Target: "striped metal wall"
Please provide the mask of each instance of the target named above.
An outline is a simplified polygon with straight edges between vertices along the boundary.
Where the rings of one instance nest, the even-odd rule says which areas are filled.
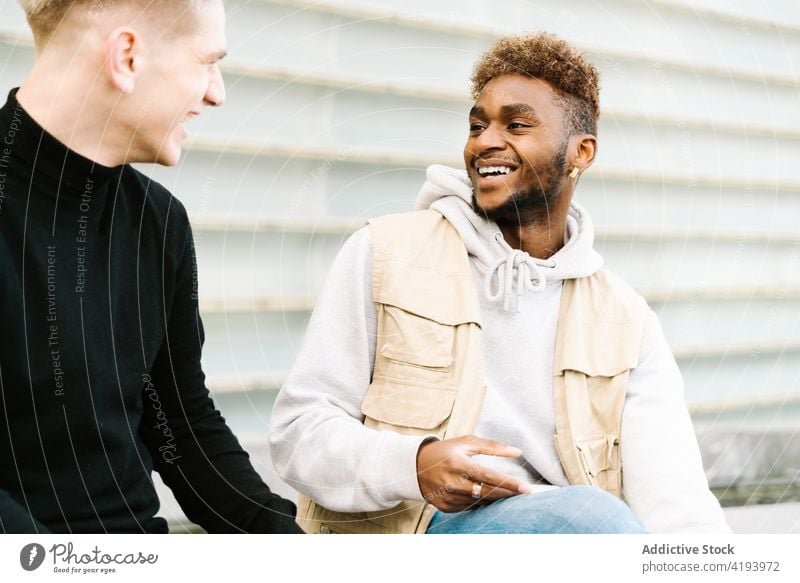
[[[729,463],[736,448],[720,446],[713,436],[741,432],[794,431],[800,417],[800,179],[794,173],[800,153],[800,6],[794,0],[771,0],[769,18],[761,6],[745,0],[591,0],[498,0],[494,2],[399,0],[241,0],[227,2],[230,55],[222,66],[228,90],[227,105],[192,122],[194,137],[180,166],[172,169],[144,167],[185,202],[193,218],[200,266],[200,288],[207,338],[203,362],[220,407],[256,454],[260,469],[275,482],[263,449],[271,402],[299,348],[314,299],[333,257],[349,233],[373,215],[410,209],[429,163],[460,165],[469,105],[468,78],[472,63],[500,36],[524,31],[551,30],[582,48],[602,72],[602,113],[599,160],[583,178],[576,198],[592,212],[606,264],[639,289],[658,313],[686,381],[686,394],[701,436],[710,476],[723,486],[741,479],[744,464]],[[4,91],[20,82],[34,57],[30,37],[15,0],[0,0],[0,77]],[[800,476],[799,459],[771,468],[771,477],[788,483]]]

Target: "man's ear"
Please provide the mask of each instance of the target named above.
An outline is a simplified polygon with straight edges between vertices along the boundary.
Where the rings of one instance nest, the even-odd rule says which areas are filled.
[[[141,37],[136,31],[129,27],[120,27],[111,32],[107,38],[105,56],[105,70],[112,85],[123,94],[130,94],[134,91],[138,75],[141,70],[143,54]]]
[[[591,166],[595,159],[597,151],[597,141],[596,137],[590,134],[577,134],[570,137],[570,154],[568,166],[570,168],[577,167],[581,174]]]

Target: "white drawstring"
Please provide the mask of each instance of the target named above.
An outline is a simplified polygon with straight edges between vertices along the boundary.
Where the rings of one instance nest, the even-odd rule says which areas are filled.
[[[504,300],[503,306],[506,311],[510,310],[510,303],[514,285],[514,277],[516,273],[516,312],[520,312],[520,300],[525,290],[537,292],[543,289],[547,285],[544,273],[540,266],[540,262],[522,250],[511,250],[505,258],[501,258],[491,265],[484,280],[484,292],[489,301],[497,302],[502,296]],[[541,264],[545,266],[555,267],[555,261],[550,260]],[[497,293],[491,290],[496,275],[497,277]],[[498,233],[495,238],[501,237]],[[535,283],[531,282],[533,277]]]

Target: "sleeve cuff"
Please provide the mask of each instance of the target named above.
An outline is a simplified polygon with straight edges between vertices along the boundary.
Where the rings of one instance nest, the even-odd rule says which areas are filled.
[[[416,435],[412,436],[404,435],[390,431],[386,431],[375,463],[372,482],[377,490],[373,493],[382,503],[382,507],[391,507],[405,500],[424,502],[425,500],[420,490],[417,474],[417,453],[423,443],[439,439],[434,435],[422,436]]]

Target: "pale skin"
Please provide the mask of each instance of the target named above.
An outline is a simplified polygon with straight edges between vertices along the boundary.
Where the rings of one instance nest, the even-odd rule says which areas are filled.
[[[28,114],[57,139],[73,151],[102,165],[111,167],[134,162],[176,164],[180,158],[182,141],[188,136],[183,123],[200,114],[206,106],[217,107],[225,101],[225,88],[217,63],[226,55],[225,20],[224,9],[221,0],[209,0],[198,14],[177,12],[168,19],[149,18],[136,3],[111,3],[100,11],[87,6],[72,8],[50,38],[36,37],[36,59],[33,68],[17,94],[17,99]]]
[[[564,111],[556,100],[553,88],[546,82],[514,74],[496,77],[484,87],[470,114],[470,134],[464,149],[464,158],[480,207],[487,210],[499,207],[517,190],[556,182],[558,195],[554,204],[548,206],[547,220],[543,223],[520,214],[516,224],[499,224],[505,240],[513,248],[523,250],[533,257],[547,259],[563,247],[568,211],[579,175],[589,168],[595,159],[598,140],[591,134],[565,133]],[[455,512],[508,497],[529,493],[532,487],[518,478],[471,461],[474,455],[517,457],[523,453],[518,448],[473,435],[423,443],[417,453],[417,474],[421,492],[426,500],[443,512]],[[566,139],[566,169],[563,175],[551,176],[540,170],[554,159]],[[505,175],[481,176],[476,167],[506,165],[511,171]],[[481,484],[479,500],[473,498],[474,484]],[[568,174],[577,167],[577,175],[574,179]]]

